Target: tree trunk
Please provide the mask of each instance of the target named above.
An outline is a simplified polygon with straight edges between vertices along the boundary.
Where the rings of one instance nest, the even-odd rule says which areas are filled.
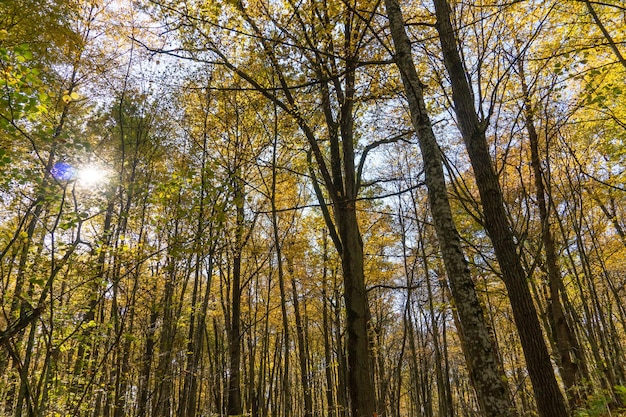
[[[344,199],[336,211],[337,215],[339,233],[343,246],[342,262],[348,339],[347,347],[348,367],[348,388],[350,393],[352,414],[353,417],[372,417],[376,408],[376,402],[370,366],[370,355],[367,329],[368,321],[368,305],[364,282],[363,257],[363,246],[360,235],[354,206],[354,202],[349,202]]]
[[[446,390],[446,384],[444,378],[442,354],[439,339],[440,336],[438,318],[436,317],[434,299],[430,277],[431,275],[428,258],[425,249],[425,239],[421,228],[419,234],[420,244],[420,253],[424,267],[424,275],[427,289],[428,301],[429,318],[432,328],[435,373],[436,377],[438,398],[439,412],[439,417],[452,417],[453,413],[452,404],[448,402],[449,399]]]
[[[454,302],[458,312],[466,361],[483,413],[488,416],[516,416],[507,385],[500,377],[497,355],[492,342],[478,297],[476,293],[467,262],[462,251],[460,239],[454,223],[447,193],[441,156],[423,98],[423,89],[414,65],[411,53],[410,42],[404,28],[404,20],[397,0],[386,0],[385,3],[389,19],[396,52],[395,61],[400,71],[405,91],[408,99],[412,122],[417,134],[424,164],[425,180],[428,190],[430,207]]]
[[[309,380],[308,361],[308,356],[306,346],[306,336],[301,314],[296,283],[295,279],[293,276],[293,268],[291,268],[292,277],[291,281],[294,313],[296,324],[296,330],[300,368],[304,405],[304,417],[313,417],[313,406],[311,384]]]
[[[333,177],[332,185],[329,189],[334,206],[334,212],[340,244],[339,250],[341,259],[344,284],[344,295],[346,311],[348,374],[348,388],[350,393],[352,417],[371,417],[376,415],[376,397],[371,366],[368,331],[369,309],[365,283],[363,256],[363,244],[357,218],[356,203],[358,188],[356,173],[354,149],[355,138],[353,130],[354,126],[353,112],[355,88],[356,56],[351,56],[347,59],[343,101],[339,110],[339,131],[341,139],[331,133],[331,170]],[[352,26],[354,15],[350,13],[351,17],[345,23],[345,41],[349,46],[353,41],[352,36],[356,36]]]
[[[280,297],[281,314],[283,329],[284,365],[282,377],[283,390],[285,394],[285,412],[284,417],[289,417],[292,412],[291,408],[290,365],[290,349],[289,326],[287,307],[287,302],[282,254],[282,243],[279,236],[279,232],[278,217],[276,203],[277,167],[278,147],[278,117],[276,113],[276,106],[274,106],[274,134],[272,152],[272,171],[270,200],[272,213],[272,222],[274,245],[276,256],[278,278]]]
[[[158,382],[155,388],[155,400],[152,405],[153,407],[153,416],[169,416],[172,409],[173,379],[172,371],[175,325],[175,316],[173,302],[176,276],[177,272],[175,257],[173,254],[168,254],[164,294],[162,302],[162,330],[160,335],[159,352],[159,362],[157,367],[155,376]],[[178,233],[178,218],[174,226],[173,236],[169,237],[171,241],[169,247],[171,251],[174,251],[177,244],[175,240]]]
[[[522,92],[524,96],[524,110],[525,122],[531,149],[531,164],[534,176],[535,191],[541,226],[541,235],[546,258],[546,263],[548,275],[549,292],[548,309],[549,319],[556,348],[557,363],[571,406],[580,405],[580,399],[576,391],[576,384],[581,381],[577,364],[582,360],[577,353],[579,349],[578,343],[567,321],[561,301],[560,294],[561,284],[561,270],[556,252],[554,240],[550,226],[550,216],[549,205],[546,201],[546,190],[539,152],[539,136],[535,127],[534,114],[526,81],[522,58],[519,63]]]
[[[326,386],[327,417],[336,417],[337,415],[333,389],[334,385],[332,367],[333,361],[331,351],[332,346],[330,341],[331,335],[332,324],[329,318],[328,305],[329,304],[327,292],[327,265],[328,261],[327,246],[327,239],[324,235],[323,246],[323,255],[322,294],[322,326],[324,345],[324,363]]]
[[[461,133],[470,158],[481,200],[486,231],[491,239],[509,296],[515,321],[520,337],[540,416],[545,417],[564,417],[568,415],[566,404],[556,379],[537,314],[527,282],[527,277],[522,265],[504,207],[503,197],[498,178],[493,166],[487,143],[485,131],[487,123],[478,119],[471,91],[463,64],[461,60],[456,38],[451,21],[451,11],[447,0],[434,0],[437,19],[436,28],[439,34],[445,66],[450,77],[454,107]]]
[[[232,280],[231,287],[232,291],[230,328],[228,330],[229,354],[228,404],[227,415],[239,415],[243,413],[241,398],[241,378],[240,374],[241,366],[241,297],[242,293],[241,282],[241,270],[243,243],[244,199],[243,186],[240,178],[234,178],[234,199],[236,207],[236,220],[235,243],[232,274]]]
[[[338,416],[343,417],[347,416],[348,406],[347,379],[347,373],[348,373],[346,360],[345,347],[343,341],[343,337],[340,306],[340,298],[339,293],[336,288],[336,281],[334,294],[335,304],[334,312],[335,334],[338,367],[337,374],[337,396]]]
[[[141,357],[140,366],[138,405],[138,416],[148,415],[148,405],[150,381],[155,342],[154,335],[156,330],[158,315],[156,306],[154,302],[150,310],[149,326],[146,332],[146,338],[144,351]]]

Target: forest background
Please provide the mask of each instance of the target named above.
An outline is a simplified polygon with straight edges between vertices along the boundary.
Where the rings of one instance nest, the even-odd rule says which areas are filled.
[[[4,0],[0,8],[0,415],[8,416],[354,416],[617,416],[626,404],[626,58],[626,8],[620,0],[500,1],[257,0],[169,1]]]

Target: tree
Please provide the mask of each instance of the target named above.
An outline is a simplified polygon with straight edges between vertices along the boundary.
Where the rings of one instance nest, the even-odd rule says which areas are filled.
[[[68,415],[86,417],[249,414],[253,417],[328,415],[334,417],[412,417],[538,414],[518,329],[508,290],[510,273],[495,251],[485,203],[456,126],[455,99],[441,49],[435,9],[418,2],[398,3],[326,1],[258,1],[60,2],[6,0],[0,4],[0,367],[0,415]],[[626,350],[624,164],[624,68],[611,42],[623,56],[622,5],[610,0],[590,3],[608,37],[590,13],[586,2],[455,3],[454,47],[461,56],[467,82],[484,136],[514,249],[547,338],[564,387],[580,393],[581,402],[570,401],[572,414],[619,413],[626,372],[622,359]],[[576,368],[573,380],[562,348],[567,328],[550,324],[552,317],[566,325],[576,340],[567,348]],[[85,175],[99,167],[107,171],[101,182],[87,182]]]
[[[393,40],[396,48],[395,59],[400,72],[409,104],[411,119],[419,140],[425,170],[425,179],[429,193],[429,201],[441,251],[459,318],[466,359],[482,410],[485,415],[493,416],[516,415],[512,409],[508,388],[500,376],[497,357],[474,286],[467,262],[462,251],[460,239],[454,223],[447,195],[442,159],[439,148],[432,129],[430,119],[424,102],[423,89],[413,62],[410,42],[404,28],[404,22],[398,2],[393,0],[386,0],[385,4],[390,22]]]
[[[175,19],[186,21],[195,29],[194,35],[203,38],[209,54],[248,83],[292,118],[301,130],[310,148],[312,181],[333,242],[342,260],[347,317],[349,385],[353,416],[369,416],[374,415],[376,398],[372,381],[367,324],[368,308],[363,269],[363,246],[356,214],[356,203],[361,183],[359,166],[364,164],[367,151],[363,154],[360,164],[356,163],[355,144],[359,136],[355,132],[355,109],[358,104],[357,76],[365,45],[372,40],[367,38],[367,22],[374,18],[374,10],[363,12],[368,16],[364,21],[360,14],[346,5],[321,6],[314,2],[299,5],[289,4],[296,19],[291,22],[280,9],[248,7],[239,1],[233,8],[253,36],[241,41],[246,43],[255,40],[263,52],[264,65],[261,78],[245,70],[245,63],[213,41],[210,33],[206,32],[192,16],[166,8],[167,12],[175,14]],[[316,78],[316,82],[312,84],[315,99],[321,103],[321,109],[315,113],[307,104],[308,98],[293,95],[300,79],[306,75]],[[275,24],[280,33],[269,35],[261,24],[265,20]],[[343,28],[339,38],[330,30],[331,22]],[[318,133],[310,118],[317,123],[324,123],[324,129]],[[368,151],[390,141],[384,140],[368,146]],[[302,57],[303,62],[296,64],[292,54]],[[265,72],[273,74],[272,78],[265,76]],[[327,27],[324,31],[318,32],[319,27]],[[201,56],[191,56],[202,62]],[[296,31],[302,32],[302,36],[295,36]],[[285,35],[288,42],[280,40]],[[277,84],[270,84],[273,78]]]
[[[567,416],[567,411],[565,401],[556,380],[535,307],[526,281],[527,277],[518,254],[511,227],[508,223],[502,193],[489,151],[485,135],[488,119],[480,120],[477,114],[466,71],[461,59],[457,40],[451,21],[451,9],[446,0],[434,0],[437,19],[436,28],[439,34],[444,62],[450,78],[453,102],[459,129],[462,135],[471,161],[480,195],[486,229],[492,241],[508,292],[534,390],[538,408],[541,416]]]

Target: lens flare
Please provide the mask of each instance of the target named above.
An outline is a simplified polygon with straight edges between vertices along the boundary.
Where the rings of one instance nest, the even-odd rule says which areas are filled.
[[[73,179],[76,175],[76,171],[69,163],[65,162],[59,162],[54,165],[50,171],[54,178],[60,181],[68,181]]]
[[[103,169],[97,166],[92,165],[88,165],[81,168],[77,171],[76,176],[78,184],[88,187],[95,186],[101,184],[105,182],[107,178],[107,172]]]

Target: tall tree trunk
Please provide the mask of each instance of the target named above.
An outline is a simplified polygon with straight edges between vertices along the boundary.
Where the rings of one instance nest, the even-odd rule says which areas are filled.
[[[234,178],[234,198],[236,209],[235,243],[232,272],[232,277],[231,288],[232,292],[231,301],[231,311],[230,326],[228,330],[229,354],[228,404],[227,409],[228,415],[239,415],[243,413],[241,397],[241,298],[242,295],[241,271],[243,244],[244,202],[244,194],[242,180],[239,178]]]
[[[348,367],[348,385],[351,401],[352,417],[372,417],[376,409],[376,400],[371,371],[368,332],[368,305],[364,282],[363,257],[363,244],[360,235],[353,201],[348,201],[344,198],[337,210],[338,227],[343,249],[342,258],[348,339],[347,347]]]
[[[420,243],[419,243],[423,266],[424,266],[424,275],[427,289],[428,301],[429,319],[431,323],[432,329],[434,356],[434,362],[438,396],[439,414],[440,417],[453,417],[453,413],[452,404],[448,402],[449,399],[446,394],[446,383],[444,379],[442,354],[439,339],[440,335],[439,330],[438,318],[436,317],[433,291],[430,277],[431,273],[428,260],[425,249],[425,238],[420,227],[419,236]]]
[[[174,296],[177,272],[176,257],[173,253],[178,245],[176,240],[178,235],[179,225],[179,220],[176,219],[168,247],[171,251],[167,257],[167,265],[165,274],[164,293],[161,306],[162,310],[162,330],[160,335],[159,350],[159,360],[155,376],[158,382],[155,388],[155,400],[152,405],[153,410],[152,412],[153,416],[169,416],[172,409],[173,388],[174,388],[172,368],[175,328]]]
[[[348,373],[344,342],[341,319],[340,297],[337,288],[337,283],[335,282],[334,298],[335,302],[334,315],[334,327],[336,344],[337,360],[337,399],[338,411],[337,415],[340,417],[344,417],[348,415],[348,403],[347,380],[347,373]]]
[[[437,20],[436,26],[441,44],[445,66],[450,77],[454,107],[460,131],[470,158],[482,204],[485,227],[492,242],[508,293],[523,349],[530,378],[532,382],[539,412],[542,417],[564,417],[568,415],[566,404],[555,377],[549,354],[527,282],[527,276],[520,259],[504,205],[502,192],[497,175],[493,167],[485,132],[488,121],[480,121],[477,115],[472,93],[460,55],[456,37],[451,21],[451,10],[447,0],[434,0]]]
[[[332,369],[333,360],[331,351],[332,347],[330,342],[331,336],[332,324],[329,318],[329,297],[327,291],[328,267],[328,256],[327,237],[324,235],[322,248],[323,252],[322,266],[323,270],[322,277],[322,326],[324,345],[324,352],[326,388],[327,413],[328,417],[336,417],[337,415],[333,386],[335,386]]]
[[[412,122],[417,134],[424,164],[425,180],[428,190],[430,207],[453,298],[459,317],[466,361],[483,413],[488,416],[499,417],[516,415],[507,385],[500,376],[497,356],[471,276],[467,262],[462,251],[460,237],[455,226],[447,194],[441,155],[424,102],[423,89],[413,62],[409,39],[404,28],[404,20],[397,0],[386,0],[385,4],[390,22],[391,32],[396,50],[395,61],[400,71],[405,91],[408,99]]]
[[[296,330],[300,368],[302,389],[304,406],[304,417],[313,417],[313,407],[311,383],[309,379],[308,360],[308,355],[306,345],[306,337],[305,330],[300,310],[300,306],[295,278],[293,276],[293,268],[290,267],[292,276],[291,282],[294,313],[296,324]]]
[[[146,337],[144,350],[141,357],[140,366],[139,385],[137,415],[140,416],[148,415],[148,403],[150,391],[150,379],[152,371],[152,363],[154,355],[155,337],[158,315],[156,303],[154,303],[150,309],[149,326],[146,330]]]
[[[284,364],[282,378],[283,390],[285,394],[285,417],[289,417],[292,412],[291,407],[290,366],[290,356],[289,323],[287,309],[287,299],[285,285],[285,278],[282,255],[282,243],[279,234],[278,216],[277,212],[276,201],[277,168],[278,146],[278,118],[276,105],[274,107],[274,134],[272,152],[272,172],[270,196],[271,210],[274,244],[276,255],[277,268],[280,297],[281,314],[283,329],[283,343],[284,352],[283,356]]]
[[[127,403],[127,398],[130,375],[130,366],[132,343],[132,338],[124,336],[132,334],[134,321],[134,308],[132,305],[127,311],[123,319],[125,323],[128,319],[128,325],[123,325],[121,337],[124,339],[119,355],[118,364],[119,369],[117,375],[115,391],[114,410],[113,417],[122,417],[128,414]]]
[[[546,200],[547,195],[544,183],[544,176],[539,153],[539,136],[535,126],[534,113],[525,77],[524,62],[521,58],[518,67],[520,72],[521,84],[524,101],[524,109],[525,123],[531,148],[531,164],[534,176],[535,192],[541,225],[541,235],[546,258],[546,263],[548,275],[549,292],[548,309],[549,319],[556,348],[556,357],[560,372],[571,406],[580,405],[580,398],[577,393],[576,385],[580,382],[578,363],[583,360],[578,353],[579,346],[574,334],[571,329],[566,318],[560,296],[560,290],[563,286],[561,280],[561,270],[555,248],[555,244],[550,225],[550,215],[549,204]]]

